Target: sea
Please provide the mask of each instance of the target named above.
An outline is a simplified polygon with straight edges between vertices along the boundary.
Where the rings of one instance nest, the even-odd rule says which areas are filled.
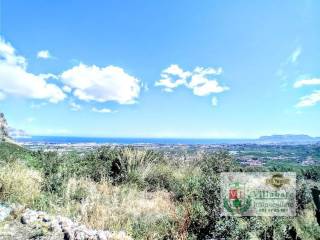
[[[106,144],[121,144],[125,145],[144,144],[150,144],[173,145],[201,145],[224,144],[239,144],[254,143],[258,140],[252,139],[203,139],[181,138],[119,138],[97,137],[86,137],[64,136],[32,136],[27,138],[17,138],[16,140],[21,143],[44,144]]]

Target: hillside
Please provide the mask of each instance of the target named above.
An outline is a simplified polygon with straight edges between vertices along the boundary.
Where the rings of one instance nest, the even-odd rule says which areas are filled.
[[[302,134],[296,134],[298,135],[292,134],[286,134],[284,135],[278,135],[262,136],[258,139],[259,141],[278,142],[308,142],[319,141],[319,138],[315,138],[308,135]]]

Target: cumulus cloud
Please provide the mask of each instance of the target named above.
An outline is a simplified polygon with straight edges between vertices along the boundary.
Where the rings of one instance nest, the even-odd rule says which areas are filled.
[[[312,94],[302,97],[296,106],[297,107],[306,107],[313,106],[318,103],[320,102],[320,90],[316,91],[315,90]]]
[[[122,68],[114,66],[99,67],[94,65],[90,66],[81,63],[81,64],[63,72],[60,77],[63,83],[73,91],[73,95],[77,97],[78,99],[86,101],[94,101],[101,102],[114,101],[123,104],[134,104],[140,93],[140,83],[138,79],[126,73]]]
[[[43,99],[48,100],[53,103],[56,103],[63,100],[66,96],[60,88],[56,85],[51,83],[47,83],[46,79],[50,76],[46,74],[44,75],[38,75],[31,73],[27,71],[27,62],[25,58],[16,54],[14,49],[11,44],[6,42],[0,37],[0,90],[3,95],[13,95],[36,99]]]
[[[217,76],[222,74],[222,68],[212,68],[196,67],[192,72],[188,71],[185,71],[177,65],[172,65],[166,69],[162,71],[161,75],[161,79],[155,83],[155,86],[163,87],[163,90],[167,92],[172,92],[176,87],[183,86],[192,90],[194,95],[201,96],[206,96],[211,94],[220,93],[225,91],[229,89],[228,87],[220,85],[217,79],[213,78],[213,79],[209,76]]]
[[[64,92],[69,93],[71,93],[72,89],[68,86],[63,86],[63,88],[62,88]]]
[[[75,103],[76,102],[70,102],[69,105],[71,110],[74,111],[80,111],[81,110],[81,106],[80,105]]]
[[[194,71],[192,75],[190,83],[187,86],[192,89],[194,94],[198,96],[204,96],[208,95],[212,93],[220,93],[230,89],[227,87],[219,85],[218,81],[215,79],[208,79],[208,75],[219,75],[223,72],[221,68],[214,69],[216,68],[209,68],[197,67]]]
[[[320,78],[314,78],[310,79],[303,79],[295,82],[294,84],[294,88],[299,88],[304,86],[313,85],[320,85]]]
[[[199,96],[203,96],[207,95],[211,93],[219,93],[229,89],[225,87],[219,85],[218,81],[215,79],[209,79],[208,76],[213,75],[220,75],[222,72],[222,68],[209,68],[197,67],[191,72],[182,70],[178,65],[172,65],[166,69],[162,71],[161,75],[161,79],[155,83],[155,87],[156,86],[164,87],[164,90],[170,92],[174,89],[180,86],[184,86],[188,88],[192,89],[194,94]]]
[[[42,50],[37,53],[37,58],[46,59],[52,58],[52,57],[48,50]]]
[[[94,107],[93,109],[92,107],[92,111],[94,112],[101,113],[109,113],[114,112],[110,109],[106,108],[98,109]]]
[[[187,85],[187,78],[191,76],[191,73],[182,69],[177,65],[173,64],[167,68],[162,71],[161,75],[161,79],[155,83],[155,87],[156,86],[164,87],[164,91],[168,92],[172,92],[172,89],[176,88],[182,85]]]

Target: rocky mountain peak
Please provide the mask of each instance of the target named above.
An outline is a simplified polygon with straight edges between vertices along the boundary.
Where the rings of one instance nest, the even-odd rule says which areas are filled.
[[[9,139],[9,129],[7,121],[3,113],[0,113],[0,140],[3,141],[7,139],[8,137]]]

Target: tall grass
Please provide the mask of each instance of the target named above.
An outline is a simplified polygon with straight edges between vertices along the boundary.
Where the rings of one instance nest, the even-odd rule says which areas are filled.
[[[33,203],[40,196],[43,179],[42,174],[38,171],[27,168],[23,163],[15,162],[11,162],[3,165],[0,169],[0,201],[14,202],[29,205]]]
[[[125,231],[139,239],[161,239],[166,236],[175,229],[176,206],[172,200],[169,192],[163,190],[152,192],[143,191],[131,185],[123,185],[115,186],[105,179],[98,183],[86,178],[70,178],[66,186],[65,192],[61,200],[63,204],[55,206],[56,211],[61,214],[71,217],[78,221],[83,223],[88,226],[97,229],[102,229],[116,231]],[[54,202],[49,203],[53,206],[58,203]]]

